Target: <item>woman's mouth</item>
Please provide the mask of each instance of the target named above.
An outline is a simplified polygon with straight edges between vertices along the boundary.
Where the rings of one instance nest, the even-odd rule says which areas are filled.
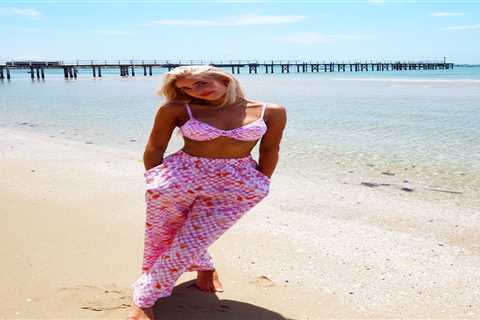
[[[215,92],[216,91],[211,91],[207,92],[199,95],[202,96],[207,96]]]

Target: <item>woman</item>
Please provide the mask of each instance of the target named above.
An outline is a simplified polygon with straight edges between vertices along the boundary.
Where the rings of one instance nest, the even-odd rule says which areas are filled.
[[[224,291],[207,248],[247,212],[264,198],[269,192],[270,178],[277,164],[279,153],[279,147],[286,121],[286,110],[280,105],[254,102],[246,99],[237,80],[233,76],[219,68],[208,66],[182,66],[169,71],[159,92],[165,96],[166,101],[158,110],[144,154],[147,208],[143,266],[142,275],[133,285],[133,303],[129,319],[153,319],[153,306],[156,300],[170,295],[177,279],[186,271],[197,271],[196,287],[207,292]],[[184,139],[184,147],[164,158],[164,153],[175,127],[179,127]],[[250,153],[260,139],[259,160],[255,162]]]

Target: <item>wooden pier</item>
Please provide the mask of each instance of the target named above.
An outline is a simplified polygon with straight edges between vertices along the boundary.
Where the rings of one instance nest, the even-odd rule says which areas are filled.
[[[143,76],[153,76],[153,69],[166,69],[170,70],[176,67],[184,65],[210,65],[230,69],[233,74],[240,74],[240,70],[247,69],[249,74],[256,74],[263,70],[266,75],[280,69],[280,73],[333,72],[369,72],[417,70],[440,70],[453,69],[454,64],[443,61],[359,61],[338,62],[326,61],[319,62],[291,60],[274,60],[270,61],[246,60],[215,61],[193,60],[181,60],[177,61],[161,60],[119,60],[113,61],[101,60],[77,60],[75,61],[0,61],[0,80],[11,79],[11,70],[26,70],[31,79],[45,79],[45,69],[63,69],[64,79],[77,79],[80,68],[90,70],[93,78],[102,77],[102,70],[109,69],[117,69],[121,77],[136,76],[135,70],[143,70]]]

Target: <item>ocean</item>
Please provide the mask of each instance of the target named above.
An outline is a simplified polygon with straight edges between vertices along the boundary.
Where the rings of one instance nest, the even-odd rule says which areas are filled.
[[[249,100],[281,104],[287,109],[288,121],[281,148],[281,155],[278,170],[304,179],[325,179],[333,173],[356,174],[367,177],[376,172],[380,178],[383,172],[395,173],[399,178],[421,185],[466,191],[480,191],[480,67],[456,67],[452,70],[435,70],[380,72],[375,71],[357,72],[282,73],[278,70],[273,74],[250,74],[245,70],[235,75],[239,80]],[[143,76],[143,69],[138,68],[135,77],[120,78],[118,69],[102,70],[102,78],[93,78],[90,70],[80,70],[77,79],[65,80],[62,72],[47,71],[45,80],[31,80],[27,71],[13,71],[11,80],[0,80],[0,127],[46,134],[53,138],[72,139],[83,143],[101,145],[137,151],[140,159],[151,127],[157,106],[163,102],[163,98],[154,94],[162,82],[162,73],[154,68],[154,76]],[[174,133],[168,153],[181,147],[181,138]]]

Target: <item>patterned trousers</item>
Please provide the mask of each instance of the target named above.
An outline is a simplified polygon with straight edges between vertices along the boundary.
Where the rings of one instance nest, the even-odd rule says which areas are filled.
[[[257,163],[251,156],[229,159],[194,157],[180,150],[164,158],[163,164],[145,171],[146,185],[146,216],[143,267],[141,277],[133,283],[133,300],[136,305],[144,308],[153,306],[158,298],[170,296],[176,281],[185,271],[214,270],[213,261],[207,251],[208,247],[247,212],[267,196],[271,179],[256,169]]]

